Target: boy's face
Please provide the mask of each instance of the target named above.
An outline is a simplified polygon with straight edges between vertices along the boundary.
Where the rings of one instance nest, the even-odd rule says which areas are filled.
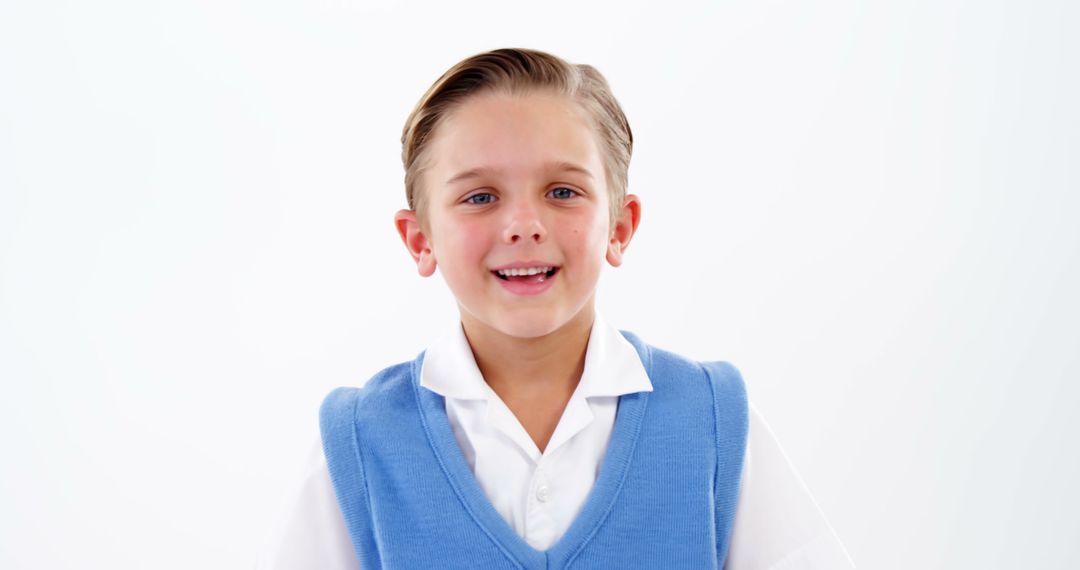
[[[621,252],[637,224],[640,209],[634,195],[615,227],[609,227],[609,200],[603,162],[590,122],[581,107],[561,96],[535,93],[516,97],[493,94],[474,95],[459,105],[437,129],[430,151],[430,165],[424,176],[426,232],[409,209],[399,212],[395,222],[422,275],[431,275],[438,266],[459,305],[466,328],[485,327],[512,337],[533,338],[554,332],[572,320],[592,318],[594,293],[605,257],[613,265],[621,264]],[[501,276],[497,270],[508,268],[550,268],[533,276]]]

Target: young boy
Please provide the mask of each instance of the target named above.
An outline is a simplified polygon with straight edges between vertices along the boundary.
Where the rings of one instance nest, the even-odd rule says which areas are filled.
[[[314,453],[311,475],[259,561],[262,568],[785,568],[852,568],[851,561],[747,397],[738,370],[724,362],[696,362],[658,348],[607,324],[595,310],[595,292],[602,265],[620,266],[641,218],[641,200],[625,191],[633,135],[604,78],[594,69],[533,50],[503,49],[472,56],[454,66],[430,88],[408,120],[402,139],[408,209],[397,212],[394,224],[422,277],[440,270],[458,303],[460,320],[449,334],[413,360],[384,369],[361,388],[340,388],[328,396],[321,410],[322,446]]]

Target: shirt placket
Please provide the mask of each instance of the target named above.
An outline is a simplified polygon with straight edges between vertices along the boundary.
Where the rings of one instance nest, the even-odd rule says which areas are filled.
[[[553,499],[549,476],[544,464],[549,460],[546,456],[541,458],[533,474],[530,483],[526,511],[525,540],[535,548],[541,549],[552,542],[553,534],[555,529],[552,514],[552,507]]]

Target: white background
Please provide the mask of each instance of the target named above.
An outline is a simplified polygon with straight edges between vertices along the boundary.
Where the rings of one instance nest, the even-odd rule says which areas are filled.
[[[1079,3],[1066,1],[718,2],[586,5],[561,2],[417,5],[336,1],[48,2],[2,0],[0,21],[0,568],[247,568],[317,435],[317,404],[335,385],[357,385],[388,364],[412,358],[457,318],[453,300],[440,277],[421,279],[393,229],[391,214],[405,205],[399,140],[406,116],[429,85],[449,66],[472,53],[507,46],[540,48],[604,72],[630,119],[636,142],[629,184],[644,202],[644,219],[622,268],[606,270],[598,302],[608,321],[655,344],[702,360],[729,360],[741,369],[756,402],[860,569],[1071,568],[1080,561],[1078,428],[1080,288],[1080,78]]]

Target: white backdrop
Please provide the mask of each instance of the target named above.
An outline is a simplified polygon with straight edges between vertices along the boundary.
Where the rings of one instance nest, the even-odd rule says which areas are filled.
[[[608,77],[630,120],[636,140],[630,184],[643,201],[643,221],[622,268],[605,272],[598,301],[606,319],[656,345],[700,359],[731,361],[742,371],[754,400],[860,568],[1073,568],[1080,560],[1078,428],[1080,288],[1080,111],[1080,4],[1066,1],[718,2],[581,5],[560,2],[479,4],[322,1],[0,1],[0,568],[247,568],[317,435],[317,406],[331,387],[360,384],[383,366],[413,357],[457,317],[442,278],[421,279],[393,229],[391,214],[404,205],[399,136],[408,112],[439,73],[463,57],[500,46],[532,47],[595,66]]]

